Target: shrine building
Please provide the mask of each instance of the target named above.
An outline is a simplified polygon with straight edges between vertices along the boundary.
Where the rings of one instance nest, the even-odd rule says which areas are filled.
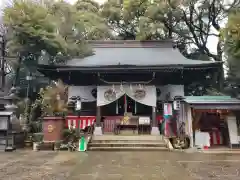
[[[200,84],[210,80],[216,88],[220,82],[222,62],[194,60],[185,58],[171,40],[161,41],[148,41],[111,40],[107,41],[88,41],[93,50],[93,55],[81,59],[77,58],[68,61],[63,65],[38,64],[38,71],[50,78],[54,80],[60,79],[69,86],[68,90],[69,102],[72,96],[82,97],[82,104],[80,118],[93,118],[96,123],[94,134],[98,135],[115,133],[116,122],[123,120],[130,121],[134,119],[138,125],[138,129],[142,125],[141,130],[137,129],[138,134],[150,134],[154,135],[163,134],[167,136],[175,136],[178,132],[180,121],[187,121],[187,106],[174,107],[173,101],[180,98],[180,104],[188,104],[191,109],[193,104],[189,104],[184,99],[188,96],[187,87],[196,82]],[[163,119],[172,116],[169,121],[169,126],[164,128],[164,133],[159,126]],[[189,120],[185,127],[192,138],[192,120]],[[68,120],[77,119],[77,115],[74,112],[68,116]],[[83,124],[82,122],[80,128],[88,126],[88,121]]]

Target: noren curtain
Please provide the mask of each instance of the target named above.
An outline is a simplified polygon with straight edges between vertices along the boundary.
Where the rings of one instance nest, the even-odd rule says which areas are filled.
[[[156,87],[154,86],[148,86],[140,87],[136,85],[131,86],[125,85],[122,86],[118,85],[116,86],[98,86],[97,89],[97,106],[103,106],[115,101],[125,94],[131,98],[139,103],[149,106],[156,107],[157,98],[156,95]],[[106,92],[107,92],[113,88],[115,93],[114,98],[106,98]],[[140,98],[136,96],[136,91],[138,90],[141,89],[146,92],[144,94],[144,96]]]

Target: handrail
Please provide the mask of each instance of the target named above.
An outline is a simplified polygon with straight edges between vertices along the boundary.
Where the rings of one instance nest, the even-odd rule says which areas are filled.
[[[180,135],[184,135],[185,133],[185,129],[184,131],[185,126],[185,122],[181,122],[179,129],[179,133]]]
[[[87,147],[88,149],[88,144],[92,139],[95,125],[95,123],[89,127],[87,133],[88,134],[84,137],[86,138],[87,137]],[[89,138],[88,139],[88,137],[89,137]]]

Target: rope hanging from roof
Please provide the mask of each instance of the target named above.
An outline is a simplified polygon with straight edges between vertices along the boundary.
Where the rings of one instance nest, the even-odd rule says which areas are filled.
[[[103,83],[110,84],[117,84],[121,85],[123,84],[127,84],[130,82],[123,82],[125,81],[119,82],[112,82],[105,80],[104,79],[100,77],[100,73],[98,73],[99,80],[103,82]],[[149,84],[155,79],[155,73],[154,71],[151,79],[147,81],[143,81],[131,82],[131,84],[146,84],[144,85]]]

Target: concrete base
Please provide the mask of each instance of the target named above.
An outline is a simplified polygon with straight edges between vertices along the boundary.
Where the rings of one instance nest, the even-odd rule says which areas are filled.
[[[158,127],[152,127],[151,134],[152,135],[160,135],[160,132]]]
[[[95,127],[94,132],[93,134],[95,135],[99,135],[97,136],[102,135],[103,135],[102,128],[103,127],[98,126],[100,127]]]

